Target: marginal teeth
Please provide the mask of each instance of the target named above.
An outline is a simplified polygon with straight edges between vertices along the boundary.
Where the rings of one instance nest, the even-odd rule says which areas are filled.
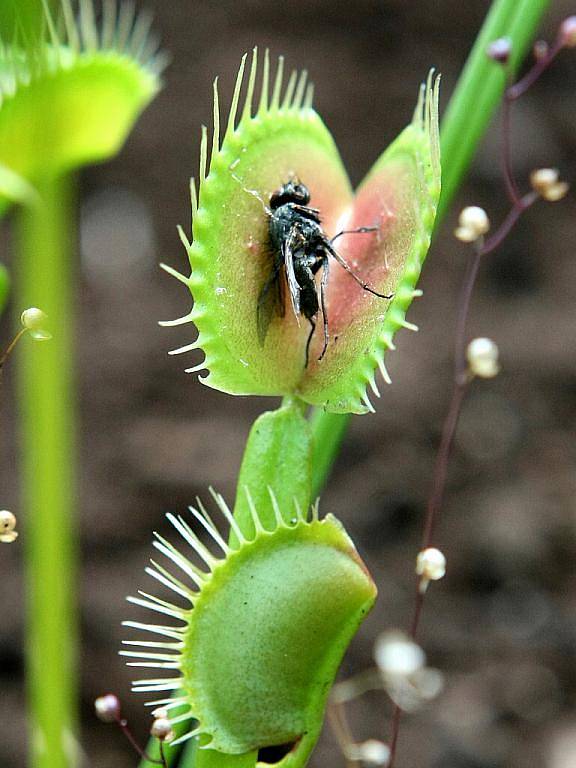
[[[185,353],[199,349],[199,345],[197,341],[191,343],[175,349],[168,352],[169,355],[177,355]]]
[[[183,229],[179,224],[177,228],[178,233],[181,241],[187,251],[190,251],[191,245]]]
[[[174,639],[179,640],[181,636],[181,630],[175,627],[169,627],[133,621],[123,621],[121,625],[127,627],[168,637]]]
[[[194,373],[195,373],[207,368],[205,360],[203,362],[196,365],[192,367],[185,369],[185,373],[189,374]]]
[[[172,327],[181,325],[186,324],[192,322],[193,316],[191,312],[187,314],[174,320],[163,321],[159,321],[159,325],[163,327]],[[173,354],[172,352],[168,354]]]
[[[187,733],[180,737],[170,742],[170,746],[175,746],[180,744],[200,734],[202,729],[197,729]]]
[[[172,609],[162,605],[157,604],[154,602],[131,596],[127,598],[128,602],[148,609],[183,621],[185,620],[182,611]]]
[[[383,358],[378,358],[378,366],[384,381],[388,385],[392,384],[391,378],[387,369]]]
[[[160,267],[170,275],[186,285],[190,284],[189,283],[189,278],[168,265],[164,263],[160,263]]]

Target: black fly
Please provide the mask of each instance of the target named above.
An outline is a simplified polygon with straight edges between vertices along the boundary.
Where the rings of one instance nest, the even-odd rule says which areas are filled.
[[[309,206],[310,192],[304,184],[295,180],[290,180],[272,194],[266,211],[269,217],[269,247],[273,258],[272,269],[259,295],[257,311],[258,337],[263,345],[270,321],[276,313],[283,317],[285,312],[284,291],[284,277],[288,288],[292,309],[296,317],[303,315],[309,322],[311,327],[306,346],[305,366],[308,365],[310,344],[316,327],[316,318],[321,311],[323,320],[324,344],[319,360],[324,356],[328,343],[328,320],[325,302],[325,296],[329,273],[329,256],[333,257],[363,289],[381,298],[391,299],[392,295],[378,293],[360,278],[333,247],[334,240],[345,234],[375,232],[379,227],[362,227],[352,230],[344,230],[329,240],[322,227],[319,210]],[[319,289],[314,278],[321,269],[322,273]]]

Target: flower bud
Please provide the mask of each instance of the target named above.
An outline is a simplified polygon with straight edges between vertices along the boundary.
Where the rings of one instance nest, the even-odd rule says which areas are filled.
[[[14,514],[8,510],[0,510],[0,542],[5,543],[12,543],[17,538],[18,534],[15,530],[16,524],[16,518]]]
[[[511,52],[511,42],[509,38],[499,38],[491,43],[488,47],[486,52],[489,58],[501,64],[506,64],[509,60]]]
[[[543,168],[532,171],[530,178],[531,184],[534,190],[544,199],[551,202],[557,201],[563,198],[567,193],[569,189],[569,185],[565,182],[559,181],[559,173],[557,169]]]
[[[458,224],[459,224],[454,233],[456,238],[464,242],[473,242],[486,233],[490,227],[490,223],[487,214],[481,207],[475,206],[470,206],[463,209],[460,214]]]
[[[375,739],[370,739],[362,743],[350,745],[346,750],[346,754],[349,759],[353,761],[360,761],[367,765],[374,766],[384,766],[388,764],[390,757],[390,748],[384,743]]]
[[[416,573],[428,581],[433,581],[441,579],[445,575],[446,569],[446,558],[440,550],[431,547],[423,550],[418,554],[416,564]]]
[[[571,48],[576,47],[576,16],[570,16],[565,19],[560,26],[559,35],[559,40],[563,46]]]
[[[24,310],[21,316],[21,324],[29,333],[32,338],[37,341],[44,341],[52,338],[51,333],[47,330],[46,326],[48,318],[44,312],[35,307]]]
[[[398,631],[391,631],[381,634],[377,639],[374,653],[376,663],[384,677],[409,677],[425,666],[426,659],[424,652],[416,643],[403,633]]]
[[[536,61],[543,61],[548,56],[549,52],[549,47],[547,42],[543,40],[539,40],[534,43],[533,50],[533,54]]]
[[[470,372],[475,376],[482,378],[491,378],[497,375],[500,370],[498,360],[499,353],[497,345],[490,339],[486,338],[476,338],[470,342],[467,348],[467,358]]]
[[[117,722],[121,716],[121,711],[120,702],[117,696],[113,694],[106,694],[96,699],[94,703],[96,715],[103,722],[108,723]]]
[[[169,720],[165,718],[155,718],[150,731],[151,735],[163,742],[169,742],[175,737]]]

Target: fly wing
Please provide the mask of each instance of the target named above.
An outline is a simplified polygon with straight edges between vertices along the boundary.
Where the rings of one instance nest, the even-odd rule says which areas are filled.
[[[282,317],[285,315],[284,298],[284,281],[283,272],[281,263],[275,263],[269,276],[263,286],[258,298],[257,309],[257,327],[260,346],[264,345],[269,326],[274,317],[278,316]]]
[[[294,264],[295,250],[298,240],[298,235],[296,229],[292,228],[289,236],[286,241],[282,245],[282,254],[284,263],[287,282],[293,311],[297,319],[299,319],[300,311],[300,287],[296,278]]]

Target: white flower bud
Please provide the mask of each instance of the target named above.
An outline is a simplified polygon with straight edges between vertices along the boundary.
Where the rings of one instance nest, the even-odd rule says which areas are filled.
[[[444,677],[440,670],[428,667],[417,672],[413,679],[413,683],[414,689],[423,701],[429,701],[435,698],[441,693],[444,688]]]
[[[374,653],[376,663],[382,674],[386,677],[409,677],[422,668],[425,664],[426,660],[424,652],[416,643],[403,633],[398,631],[390,631],[382,634],[377,638]]]
[[[23,311],[21,318],[21,324],[29,333],[32,338],[37,341],[44,341],[52,338],[51,334],[46,327],[48,318],[46,314],[38,308],[33,307]]]
[[[94,703],[96,715],[102,721],[108,723],[116,722],[120,720],[121,714],[120,702],[117,696],[113,694],[106,694],[96,699]]]
[[[506,64],[509,60],[512,48],[511,40],[508,38],[499,38],[490,44],[487,49],[487,54],[490,59],[502,64]]]
[[[559,173],[557,169],[544,168],[535,170],[531,173],[530,179],[532,188],[544,199],[551,202],[557,201],[563,198],[569,190],[569,185],[565,182],[559,181]]]
[[[545,60],[549,53],[549,46],[547,42],[543,40],[538,40],[534,43],[533,50],[533,54],[536,61],[540,61]]]
[[[418,554],[416,562],[416,573],[428,581],[433,581],[441,579],[445,575],[446,569],[446,560],[444,554],[439,550],[435,548],[428,548],[423,550]]]
[[[460,214],[458,224],[459,224],[454,233],[456,238],[464,242],[473,242],[489,231],[490,223],[486,212],[481,208],[477,206],[470,206],[463,209]]]
[[[346,756],[353,761],[361,761],[367,765],[376,766],[384,766],[388,764],[390,757],[390,748],[384,743],[375,739],[370,739],[364,742],[356,744],[351,744],[346,750]]]
[[[0,510],[0,542],[5,543],[11,543],[16,540],[18,534],[15,530],[17,521],[15,515],[8,510]]]
[[[470,342],[467,348],[467,358],[470,372],[474,375],[483,378],[491,378],[497,375],[500,370],[498,360],[499,354],[497,345],[491,340],[487,338],[476,338]]]
[[[565,19],[560,26],[559,39],[564,47],[576,47],[576,16],[570,16]]]
[[[159,739],[160,741],[167,742],[171,741],[175,736],[169,720],[165,718],[155,718],[150,731],[151,735]]]

